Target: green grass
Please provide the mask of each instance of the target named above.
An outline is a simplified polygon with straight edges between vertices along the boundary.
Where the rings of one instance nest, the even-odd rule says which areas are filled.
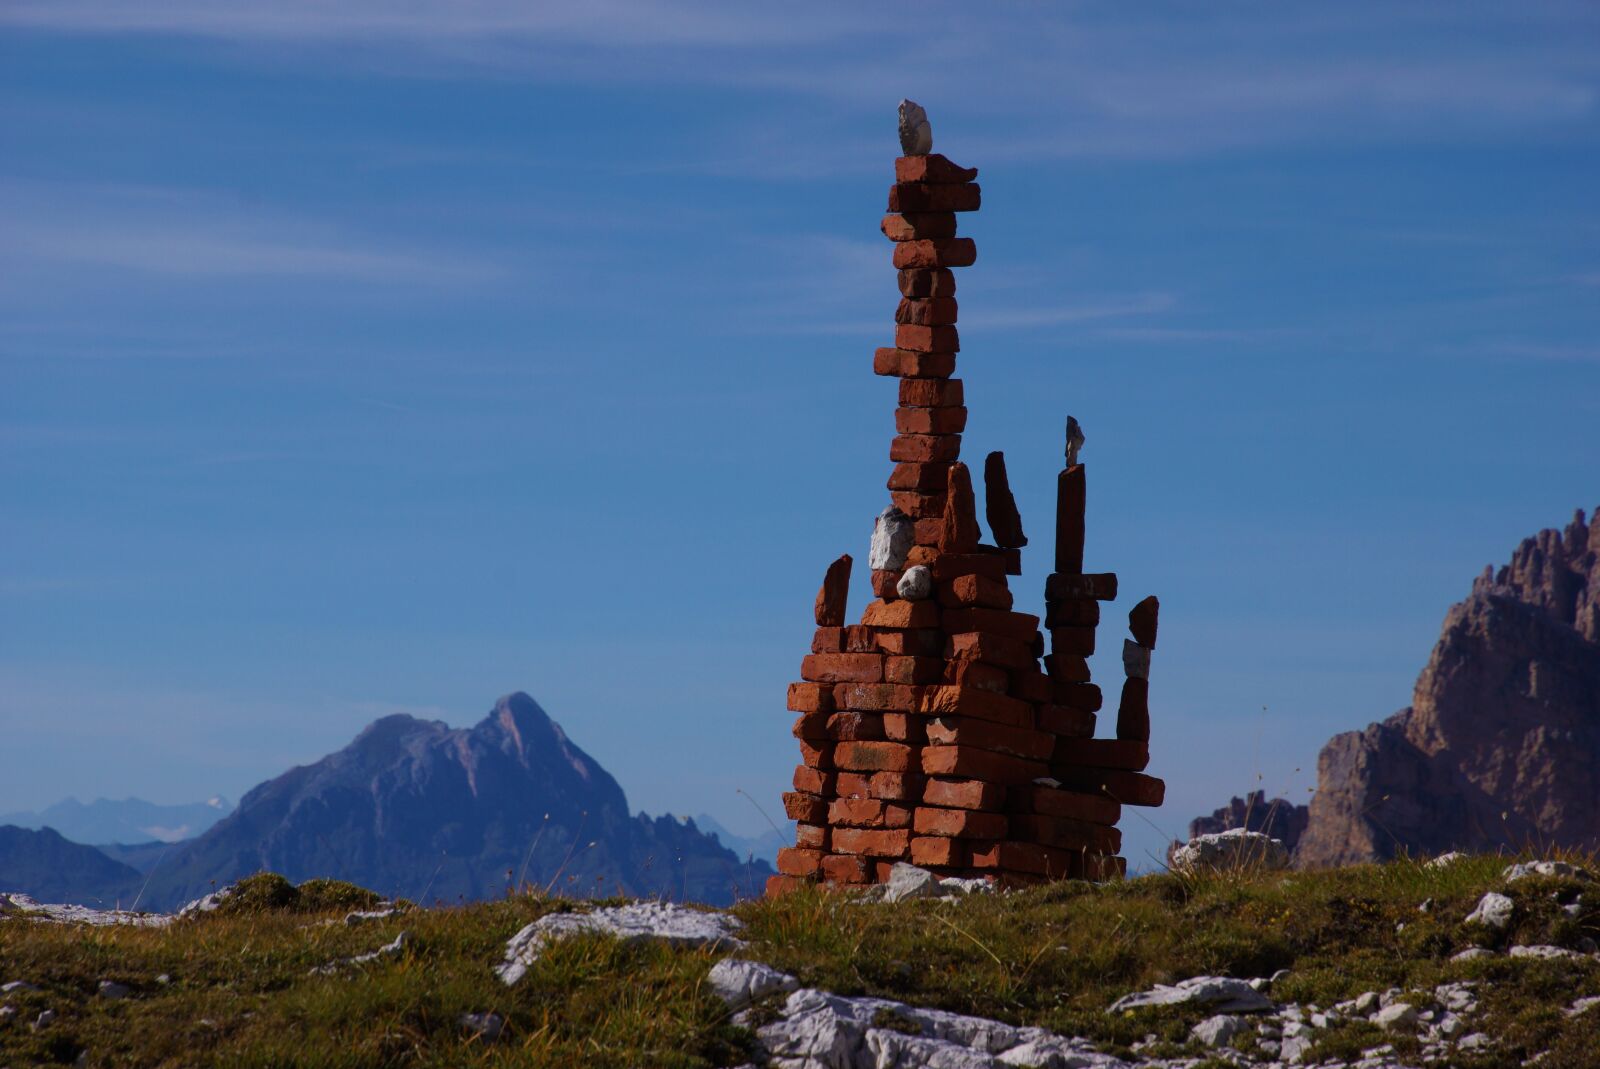
[[[361,889],[319,881],[296,888],[276,878],[258,878],[228,908],[163,929],[93,928],[0,920],[0,981],[25,978],[44,990],[0,996],[20,1013],[0,1029],[0,1065],[69,1064],[85,1049],[92,1066],[719,1066],[749,1059],[749,1040],[703,983],[716,954],[584,937],[553,945],[515,988],[505,988],[493,974],[507,939],[528,921],[574,903],[531,895],[458,908],[421,909],[353,927],[339,923],[345,911],[373,902]],[[1323,872],[1187,877],[1161,874],[1103,886],[1073,881],[1006,895],[882,905],[819,891],[739,905],[753,956],[836,993],[881,996],[1091,1037],[1115,1052],[1152,1033],[1179,1052],[1204,1010],[1104,1011],[1121,994],[1203,973],[1253,977],[1290,969],[1272,996],[1325,1008],[1369,990],[1427,990],[1448,979],[1478,979],[1481,1010],[1471,1027],[1497,1037],[1495,1050],[1453,1063],[1470,1069],[1517,1065],[1542,1050],[1547,1068],[1590,1066],[1600,1045],[1600,1010],[1569,1020],[1560,1011],[1579,996],[1600,994],[1600,964],[1493,959],[1453,964],[1448,956],[1467,946],[1548,943],[1572,947],[1600,935],[1600,889],[1590,890],[1578,919],[1561,912],[1585,887],[1572,881],[1529,879],[1503,889],[1498,878],[1508,858],[1478,857],[1439,870],[1404,861]],[[1460,923],[1486,890],[1505,889],[1518,904],[1511,929],[1494,934]],[[1351,1056],[1388,1038],[1359,1022],[1319,1032],[1314,1057]],[[401,955],[327,976],[311,974],[313,967],[376,948],[404,929],[412,941]],[[506,1017],[506,1036],[491,1046],[463,1032],[460,1015],[484,1010]],[[128,984],[136,997],[114,1002],[94,996],[102,978]],[[61,1016],[41,1033],[26,1026],[45,1007]]]

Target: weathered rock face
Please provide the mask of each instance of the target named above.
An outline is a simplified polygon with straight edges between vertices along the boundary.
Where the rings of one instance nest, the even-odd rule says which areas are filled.
[[[1564,531],[1546,530],[1519,545],[1508,565],[1477,578],[1468,598],[1448,611],[1440,639],[1418,680],[1411,706],[1380,724],[1334,737],[1319,755],[1318,785],[1295,859],[1303,868],[1393,857],[1401,849],[1416,853],[1526,845],[1600,848],[1600,514],[1589,524],[1580,511]]]

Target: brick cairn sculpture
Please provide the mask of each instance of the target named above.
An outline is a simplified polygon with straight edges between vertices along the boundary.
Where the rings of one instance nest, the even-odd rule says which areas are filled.
[[[1006,577],[1020,574],[1020,549],[1027,543],[998,451],[984,461],[985,513],[995,544],[981,544],[971,475],[958,456],[967,416],[960,379],[952,378],[959,348],[954,269],[975,263],[975,243],[956,236],[956,213],[979,209],[977,172],[925,151],[932,141],[923,116],[920,142],[901,133],[909,154],[899,158],[882,230],[891,241],[902,297],[896,312],[895,347],[876,350],[874,372],[899,379],[888,506],[876,521],[869,558],[874,599],[853,626],[846,617],[852,557],[843,555],[828,568],[815,605],[816,637],[787,696],[802,757],[784,808],[798,825],[796,845],[782,850],[766,892],[776,895],[813,881],[845,886],[885,882],[894,863],[908,861],[944,876],[984,876],[1010,886],[1064,878],[1106,879],[1126,873],[1117,824],[1123,805],[1161,805],[1165,784],[1142,773],[1149,759],[1148,667],[1156,636],[1158,602],[1148,597],[1131,612],[1115,738],[1094,738],[1102,694],[1088,672],[1103,603],[1117,597],[1116,575],[1083,572],[1086,471],[1076,458],[1084,438],[1075,420],[1068,420],[1067,465],[1059,475],[1054,570],[1045,583],[1047,654],[1038,616],[1015,611]]]

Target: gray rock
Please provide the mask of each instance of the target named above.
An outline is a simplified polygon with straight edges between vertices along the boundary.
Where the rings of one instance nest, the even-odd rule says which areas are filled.
[[[1224,1012],[1242,1013],[1267,1011],[1275,1008],[1275,1004],[1253,988],[1246,981],[1234,978],[1201,976],[1184,980],[1175,985],[1157,985],[1149,991],[1127,995],[1117,1000],[1109,1007],[1108,1012],[1119,1013],[1125,1010],[1153,1006],[1164,1006],[1190,1003],[1213,1007]]]
[[[708,981],[713,991],[726,1002],[731,1010],[737,1010],[773,992],[797,990],[799,983],[794,977],[762,963],[729,958],[718,962],[709,972]]]
[[[9,994],[16,991],[36,991],[41,989],[39,987],[29,982],[17,980],[18,981],[10,981],[0,985],[0,993]]]
[[[1462,852],[1452,851],[1434,858],[1425,863],[1425,867],[1432,869],[1444,868],[1454,864],[1459,861],[1467,859],[1468,855]]]
[[[933,143],[931,129],[925,110],[919,105],[908,99],[903,99],[898,105],[898,132],[903,156],[928,155],[932,150]]]
[[[1600,1005],[1600,996],[1589,996],[1578,999],[1563,1011],[1565,1015],[1569,1017],[1581,1015]]]
[[[1292,1065],[1298,1065],[1303,1063],[1313,1044],[1313,1040],[1305,1036],[1292,1036],[1286,1038],[1281,1042],[1279,1056],[1282,1060]]]
[[[896,593],[902,598],[909,601],[925,600],[932,595],[934,587],[930,569],[922,565],[917,565],[905,570],[896,586]]]
[[[1128,678],[1148,679],[1151,657],[1151,651],[1128,639],[1124,639],[1122,657],[1125,673]]]
[[[502,1034],[505,1022],[501,1015],[491,1012],[463,1013],[459,1019],[459,1024],[467,1033],[488,1043],[496,1042]]]
[[[156,983],[163,985],[168,985],[172,982],[170,974],[165,973],[161,973],[156,978]]]
[[[896,862],[891,869],[884,896],[885,902],[896,902],[910,898],[930,897],[938,894],[940,890],[938,879],[928,870],[902,862]]]
[[[1190,872],[1204,870],[1218,871],[1257,868],[1280,870],[1288,867],[1289,855],[1282,841],[1258,832],[1237,828],[1222,832],[1198,836],[1172,851],[1170,865],[1178,871]]]
[[[1483,896],[1476,908],[1464,921],[1470,924],[1482,924],[1498,929],[1503,929],[1510,923],[1514,910],[1514,901],[1505,895],[1497,892],[1489,892]]]
[[[397,955],[410,943],[408,932],[402,931],[389,943],[374,950],[316,967],[309,971],[314,975],[332,975],[349,966],[363,965],[382,958]]]
[[[1191,1029],[1191,1038],[1209,1047],[1226,1047],[1236,1035],[1246,1027],[1246,1023],[1241,1017],[1219,1014],[1205,1019]]]
[[[1080,424],[1075,418],[1069,415],[1067,419],[1065,434],[1065,462],[1067,467],[1072,467],[1078,463],[1078,455],[1086,440]]]
[[[1548,960],[1562,959],[1567,960],[1582,960],[1585,956],[1575,951],[1551,945],[1518,945],[1509,948],[1508,953],[1511,958],[1526,958]]]
[[[983,877],[964,878],[958,877],[945,877],[938,881],[940,888],[954,895],[968,895],[976,893],[994,893],[995,885]]]
[[[172,922],[173,915],[114,910],[99,910],[84,906],[72,904],[39,903],[27,895],[12,892],[0,896],[1,913],[14,913],[22,915],[23,919],[44,923],[79,924],[94,926],[126,925],[148,927],[162,927]]]
[[[1485,1048],[1492,1044],[1492,1039],[1486,1034],[1479,1032],[1463,1037],[1457,1044],[1458,1049],[1465,1050],[1475,1050]]]
[[[910,1035],[894,1030],[870,1028],[865,1033],[863,1043],[869,1064],[875,1069],[1001,1069],[1005,1065],[997,1057],[953,1042],[920,1035]]]
[[[18,1010],[10,1004],[0,1006],[0,1025],[4,1025],[9,1024],[10,1020],[18,1014]]]
[[[1511,865],[1502,872],[1502,879],[1508,883],[1531,877],[1557,877],[1589,881],[1594,879],[1587,870],[1563,861],[1555,860],[1546,860]]]
[[[629,942],[647,939],[688,947],[736,948],[744,945],[734,934],[743,924],[737,918],[725,913],[705,912],[666,902],[637,902],[622,906],[602,908],[586,913],[560,913],[548,915],[524,927],[508,941],[504,962],[495,970],[506,985],[516,984],[538,957],[547,943],[574,935],[589,933],[612,935]]]
[[[874,571],[897,571],[903,568],[907,557],[914,543],[914,521],[907,515],[891,505],[877,517],[869,548],[868,567]]]
[[[1486,948],[1472,947],[1461,951],[1452,956],[1450,960],[1454,962],[1463,962],[1481,959],[1495,956],[1495,951]]]
[[[1418,1010],[1408,1003],[1396,1002],[1379,1011],[1373,1019],[1374,1023],[1386,1031],[1401,1031],[1414,1032],[1418,1025]]]
[[[58,1015],[53,1009],[44,1009],[37,1017],[32,1026],[32,1030],[37,1031],[42,1030],[55,1021]]]
[[[386,919],[400,915],[403,911],[395,906],[363,911],[354,911],[347,914],[344,919],[345,926],[354,926],[373,921]]]
[[[132,993],[130,988],[123,984],[108,980],[101,980],[98,985],[98,995],[103,998],[114,1000],[124,999],[130,997]]]

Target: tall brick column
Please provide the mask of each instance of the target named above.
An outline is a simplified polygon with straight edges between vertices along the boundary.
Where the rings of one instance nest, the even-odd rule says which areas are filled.
[[[768,893],[779,893],[811,880],[856,886],[885,880],[894,862],[908,861],[946,875],[985,876],[1012,884],[1065,877],[1101,878],[1124,870],[1116,824],[1125,797],[1094,779],[1103,771],[1136,775],[1144,766],[1144,739],[1092,739],[1101,698],[1086,671],[1101,600],[1115,597],[1116,576],[1082,574],[1083,471],[1063,473],[1063,502],[1076,555],[1062,556],[1062,521],[1058,515],[1057,561],[1046,594],[1053,649],[1041,669],[1045,646],[1038,616],[1014,610],[1007,577],[1019,574],[1024,537],[999,452],[985,459],[986,515],[997,544],[982,543],[971,472],[958,458],[967,418],[961,380],[953,377],[959,348],[955,270],[976,262],[974,242],[957,236],[957,215],[980,207],[976,173],[939,155],[901,156],[881,229],[892,243],[901,296],[895,315],[895,346],[875,351],[875,374],[899,379],[887,507],[879,518],[869,563],[874,597],[853,626],[845,622],[850,557],[831,565],[816,602],[816,635],[788,698],[802,757],[784,807],[798,825],[796,846],[782,850]]]

